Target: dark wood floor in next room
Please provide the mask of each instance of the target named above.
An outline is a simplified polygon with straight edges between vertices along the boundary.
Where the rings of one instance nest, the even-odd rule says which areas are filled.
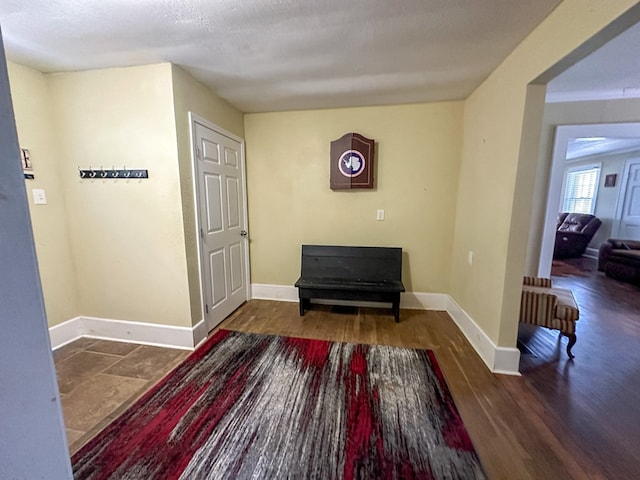
[[[566,339],[562,339],[560,348],[557,333],[542,329],[532,332],[521,327],[520,338],[532,354],[523,353],[521,360],[521,370],[524,379],[550,414],[559,419],[583,452],[582,465],[594,478],[621,479],[640,478],[640,287],[609,278],[597,270],[597,260],[585,257],[553,262],[552,277],[554,286],[572,290],[580,309],[580,319],[577,325],[577,342],[572,352],[577,356],[573,362],[567,360],[564,350]]]

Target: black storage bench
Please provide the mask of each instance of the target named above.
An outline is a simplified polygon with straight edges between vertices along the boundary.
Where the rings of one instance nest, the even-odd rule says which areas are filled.
[[[309,308],[311,299],[366,301],[391,303],[395,320],[399,322],[400,304],[400,293],[405,291],[401,278],[402,274],[402,248],[307,245],[302,245],[301,276],[295,284],[299,291],[300,316]]]

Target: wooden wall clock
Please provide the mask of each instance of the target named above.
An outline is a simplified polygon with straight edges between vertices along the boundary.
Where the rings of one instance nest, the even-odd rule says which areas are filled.
[[[374,154],[375,140],[367,138],[357,133],[347,133],[340,138],[331,142],[330,151],[330,186],[331,190],[366,188],[373,188],[374,184]]]

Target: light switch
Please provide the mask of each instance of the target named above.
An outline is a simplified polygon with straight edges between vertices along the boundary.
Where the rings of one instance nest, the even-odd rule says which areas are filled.
[[[34,204],[39,205],[47,204],[46,194],[44,189],[32,189]]]
[[[376,220],[381,221],[383,221],[385,217],[385,211],[382,209],[378,209],[377,212]]]

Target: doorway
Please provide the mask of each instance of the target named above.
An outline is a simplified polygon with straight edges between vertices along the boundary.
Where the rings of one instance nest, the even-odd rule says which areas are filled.
[[[214,328],[249,298],[249,268],[244,143],[242,139],[201,118],[190,113],[194,169],[201,289],[203,316],[208,332]]]
[[[629,145],[629,150],[640,148],[640,142],[634,143],[640,139],[640,123],[627,123],[592,124],[578,125],[561,125],[556,128],[553,149],[545,217],[538,268],[538,276],[547,277],[551,274],[552,261],[556,230],[557,215],[560,208],[563,182],[565,171],[568,164],[567,155],[568,145],[572,139],[589,138],[618,139],[625,140]],[[600,232],[603,236],[605,231],[616,231],[612,228],[613,218],[600,218],[605,223]],[[619,189],[617,186],[609,189],[604,188],[603,192],[617,194]],[[610,150],[609,153],[623,153],[624,150]],[[613,198],[611,202],[616,202],[617,198]],[[601,185],[605,180],[605,176],[600,183]]]

